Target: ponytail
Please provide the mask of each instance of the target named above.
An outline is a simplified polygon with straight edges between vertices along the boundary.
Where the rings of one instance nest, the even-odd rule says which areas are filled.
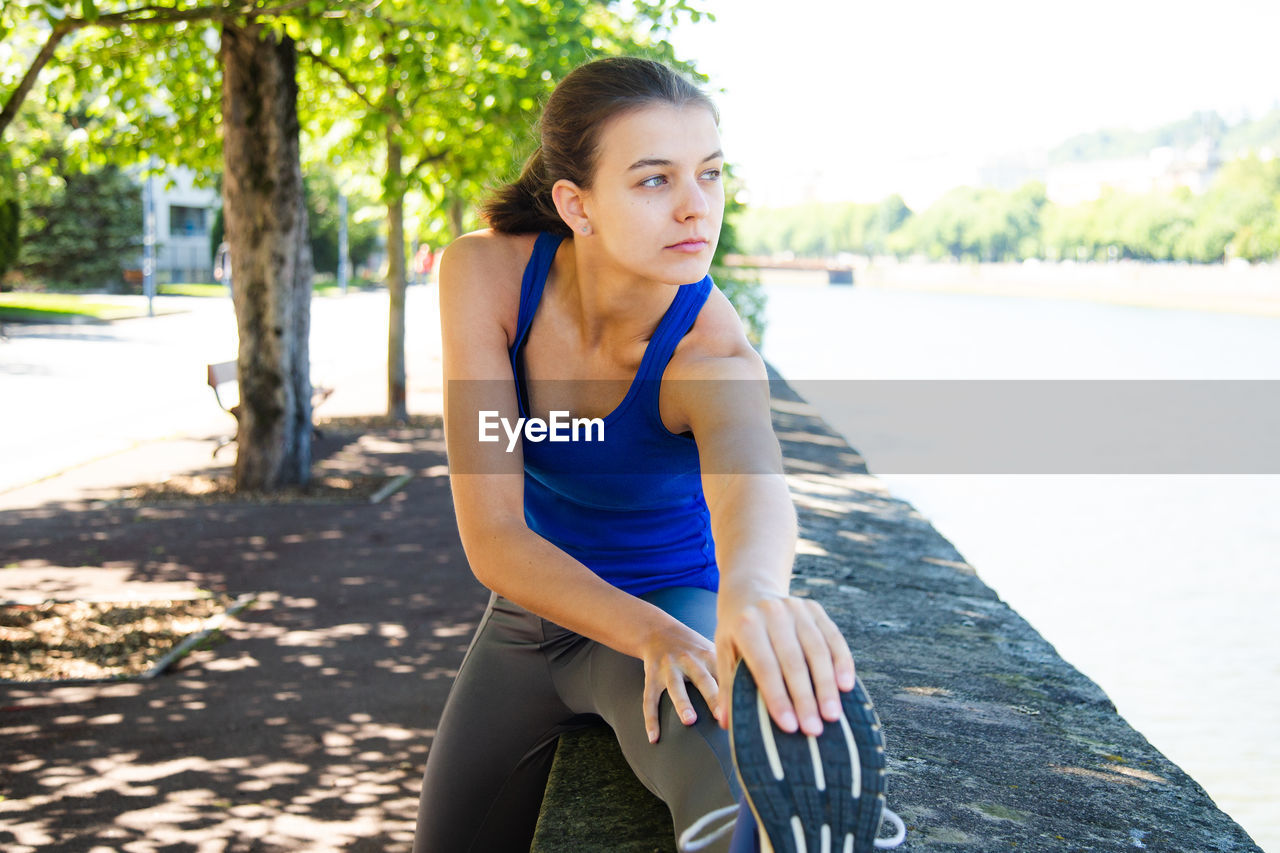
[[[529,233],[548,231],[566,236],[571,235],[571,230],[560,217],[555,207],[551,192],[553,183],[547,179],[540,146],[527,160],[518,179],[497,189],[482,206],[481,213],[493,229],[505,233]]]

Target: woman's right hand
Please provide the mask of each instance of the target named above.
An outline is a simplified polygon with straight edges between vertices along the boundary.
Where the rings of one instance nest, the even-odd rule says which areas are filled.
[[[645,727],[650,743],[656,743],[660,737],[659,704],[663,690],[667,692],[682,723],[688,727],[697,721],[697,714],[689,698],[686,681],[690,681],[703,696],[709,708],[718,709],[718,684],[716,678],[716,651],[713,643],[689,627],[672,620],[671,624],[661,627],[649,635],[642,648],[644,671],[643,712]]]

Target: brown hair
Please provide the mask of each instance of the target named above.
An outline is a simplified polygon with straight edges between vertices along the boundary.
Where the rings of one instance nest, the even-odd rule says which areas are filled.
[[[590,189],[595,168],[600,134],[606,122],[624,112],[655,104],[669,104],[679,108],[692,103],[709,109],[718,124],[719,114],[712,100],[691,81],[661,62],[637,57],[607,57],[577,67],[560,82],[550,96],[539,121],[540,145],[526,162],[518,179],[496,190],[482,206],[481,213],[495,230],[506,233],[549,231],[568,236],[572,231],[558,215],[550,191],[557,180],[566,179],[585,189]]]

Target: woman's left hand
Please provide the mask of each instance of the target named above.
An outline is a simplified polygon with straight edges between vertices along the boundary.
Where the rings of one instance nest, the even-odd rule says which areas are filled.
[[[822,730],[822,721],[837,722],[841,712],[839,692],[853,690],[855,675],[854,662],[846,640],[820,604],[810,599],[769,595],[740,600],[726,599],[723,588],[716,635],[717,679],[721,687],[715,715],[723,728],[728,727],[732,674],[739,658],[745,659],[774,722],[784,731],[817,736]]]

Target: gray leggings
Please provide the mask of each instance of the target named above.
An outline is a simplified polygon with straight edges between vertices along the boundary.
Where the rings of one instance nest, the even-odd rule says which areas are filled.
[[[615,732],[625,757],[641,782],[670,807],[677,833],[711,810],[735,803],[739,795],[726,732],[720,729],[697,689],[688,685],[699,720],[688,728],[681,723],[666,692],[661,695],[659,743],[649,744],[642,715],[643,662],[553,624],[494,594],[464,659],[449,696],[425,767],[414,853],[435,853],[528,851],[559,735],[603,719]],[[714,635],[716,594],[704,589],[679,586],[641,596],[709,639]]]

